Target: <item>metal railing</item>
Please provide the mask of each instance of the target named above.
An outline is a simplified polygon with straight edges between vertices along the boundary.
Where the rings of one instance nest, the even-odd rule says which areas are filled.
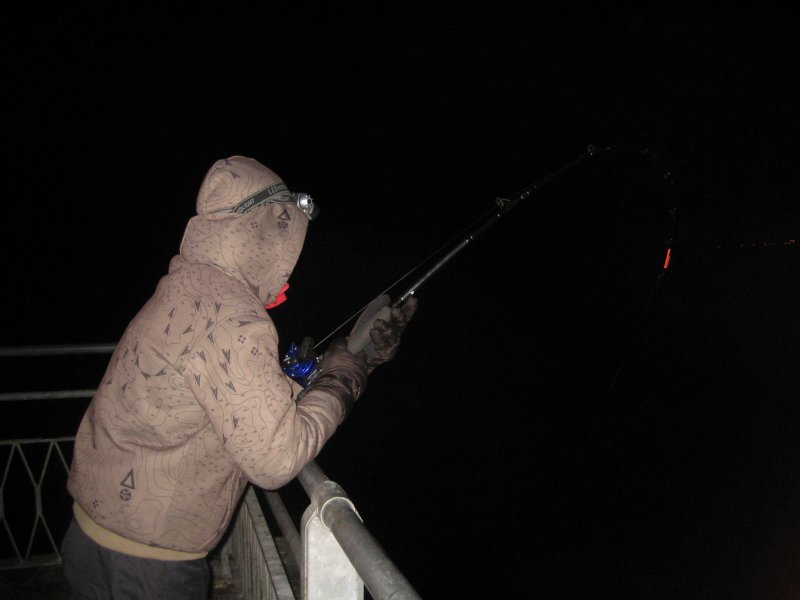
[[[416,600],[420,597],[364,525],[353,503],[338,484],[328,478],[313,460],[297,477],[311,502],[303,514],[299,532],[277,492],[248,489],[223,544],[217,550],[224,575],[233,579],[242,598],[288,600],[299,597],[305,600],[363,600],[365,586],[374,599]],[[0,441],[0,448],[8,447],[0,493],[0,521],[14,551],[14,556],[0,561],[0,569],[29,567],[61,563],[58,539],[43,510],[47,502],[44,484],[55,459],[63,467],[60,477],[68,475],[71,453],[64,450],[75,441],[73,437],[37,438]],[[22,463],[34,500],[34,517],[27,543],[23,545],[10,521],[5,500],[9,478],[15,459]],[[0,357],[28,357],[72,355],[113,352],[115,344],[85,344],[66,346],[34,346],[0,349]],[[93,389],[80,390],[0,392],[0,402],[89,398],[95,393]],[[281,533],[279,538],[289,550],[284,555],[280,553],[262,510],[259,496],[264,499]],[[46,447],[44,459],[35,469],[25,449]],[[45,552],[34,555],[34,541],[41,530],[45,535]],[[286,568],[300,573],[300,584],[293,586]]]
[[[14,555],[0,559],[0,569],[58,564],[61,560],[59,549],[60,539],[54,536],[53,528],[44,513],[45,499],[43,488],[54,456],[64,469],[62,473],[65,477],[69,470],[67,457],[71,452],[64,452],[64,446],[73,442],[74,436],[48,439],[34,439],[0,440],[0,448],[7,451],[0,488],[0,521]],[[26,542],[23,546],[19,529],[15,532],[8,518],[6,498],[10,483],[15,487],[15,497],[21,498],[23,504],[30,504],[25,501],[25,485],[30,483],[34,508],[33,523]],[[46,449],[43,462],[38,467],[34,465],[31,454],[37,452],[43,445]],[[39,549],[34,555],[34,543],[40,530],[45,536],[45,549]],[[22,466],[25,476],[12,481],[11,477],[12,469],[17,463]]]
[[[278,600],[295,600],[295,594],[287,575],[286,570],[253,488],[249,487],[239,508],[229,531],[228,536],[219,553],[222,567],[221,575],[228,578],[234,582],[242,598]]]

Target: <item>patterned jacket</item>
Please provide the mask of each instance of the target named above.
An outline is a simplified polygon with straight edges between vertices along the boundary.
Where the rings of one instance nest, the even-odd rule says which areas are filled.
[[[195,553],[211,550],[224,533],[248,481],[267,489],[276,489],[290,481],[318,453],[344,418],[344,407],[333,395],[311,388],[297,401],[301,388],[283,373],[280,363],[277,332],[264,307],[278,297],[299,258],[308,225],[307,217],[293,202],[285,185],[276,174],[249,157],[233,157],[216,162],[206,175],[197,199],[197,215],[189,221],[180,249],[151,297],[125,330],[77,433],[68,489],[79,506],[100,528],[146,546]],[[267,192],[269,203],[249,207],[246,212],[231,212],[232,207],[245,205],[255,192]]]

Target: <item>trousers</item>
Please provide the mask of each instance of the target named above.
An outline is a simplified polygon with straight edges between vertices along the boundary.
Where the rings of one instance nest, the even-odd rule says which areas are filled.
[[[104,548],[87,536],[73,518],[62,543],[63,573],[70,587],[73,600],[205,600],[209,597],[210,571],[208,562],[205,558],[182,561],[167,561],[135,557]]]

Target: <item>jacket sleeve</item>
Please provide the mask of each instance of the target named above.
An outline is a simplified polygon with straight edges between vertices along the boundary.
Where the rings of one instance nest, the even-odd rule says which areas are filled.
[[[184,365],[184,376],[197,399],[208,415],[211,424],[225,449],[251,482],[265,489],[276,489],[291,481],[304,466],[314,459],[345,417],[345,407],[341,401],[323,389],[307,390],[298,403],[297,398],[302,388],[283,373],[280,364],[276,331],[270,319],[245,316],[223,321],[194,348]]]

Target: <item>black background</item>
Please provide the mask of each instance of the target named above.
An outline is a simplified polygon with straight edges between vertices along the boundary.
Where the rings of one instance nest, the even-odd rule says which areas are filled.
[[[548,183],[466,248],[419,291],[420,307],[396,360],[374,374],[364,397],[317,462],[354,500],[365,522],[422,597],[673,598],[800,598],[800,474],[798,470],[798,237],[799,229],[797,21],[791,14],[730,8],[719,12],[685,8],[510,9],[497,3],[447,9],[405,5],[293,9],[265,5],[197,3],[183,12],[120,5],[5,12],[6,122],[3,345],[114,342],[157,283],[178,246],[201,180],[214,160],[235,154],[250,155],[272,168],[295,190],[313,194],[323,211],[311,228],[285,304],[272,312],[284,346],[308,336],[321,340],[388,286],[493,208],[496,197],[515,193],[583,154],[589,145],[621,147],[589,158]],[[41,389],[95,386],[105,360],[47,360],[32,373],[11,362],[6,384]],[[37,404],[4,419],[3,432],[15,436],[75,433],[83,401]],[[673,261],[665,276],[661,269],[669,239]]]

